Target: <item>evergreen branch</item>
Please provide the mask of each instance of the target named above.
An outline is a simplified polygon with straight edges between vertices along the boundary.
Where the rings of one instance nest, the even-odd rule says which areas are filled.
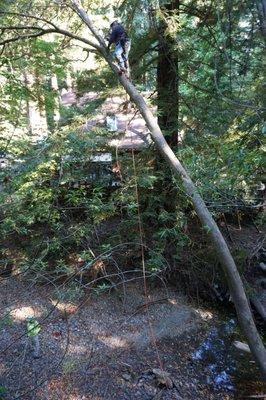
[[[247,103],[240,102],[234,99],[229,98],[223,94],[218,84],[217,74],[218,62],[216,57],[215,61],[215,65],[214,82],[216,90],[221,99],[227,103],[233,105],[238,106],[236,107],[247,108],[252,109],[257,111],[266,110],[266,107],[261,107],[257,106]]]

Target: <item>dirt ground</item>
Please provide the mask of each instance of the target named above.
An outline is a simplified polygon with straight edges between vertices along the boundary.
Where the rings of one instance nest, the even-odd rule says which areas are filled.
[[[191,306],[173,289],[163,287],[152,289],[148,288],[148,299],[144,294],[142,284],[132,284],[124,288],[124,291],[99,294],[87,293],[78,301],[58,301],[58,292],[50,286],[37,286],[29,283],[21,282],[18,278],[12,277],[0,283],[0,308],[1,312],[0,343],[1,354],[0,363],[0,388],[7,390],[2,399],[51,400],[109,400],[113,399],[132,400],[229,399],[233,398],[232,394],[216,390],[206,383],[204,375],[197,363],[193,361],[191,355],[204,339],[208,331],[216,319],[212,312]],[[38,320],[42,328],[39,336],[41,349],[39,358],[33,357],[33,345],[26,332],[26,319],[33,316]],[[153,373],[154,369],[165,370],[169,375],[165,382]],[[149,305],[146,309],[143,305],[146,301]]]

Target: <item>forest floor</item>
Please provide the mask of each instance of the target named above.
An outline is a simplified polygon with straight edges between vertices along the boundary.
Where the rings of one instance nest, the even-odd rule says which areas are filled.
[[[207,310],[189,303],[172,288],[163,286],[154,288],[148,287],[148,297],[144,293],[142,284],[136,283],[126,286],[123,291],[97,294],[93,290],[87,293],[78,301],[57,300],[64,289],[64,284],[55,291],[51,286],[39,286],[35,284],[22,282],[19,278],[12,277],[0,283],[0,308],[1,312],[0,341],[1,354],[0,363],[0,388],[6,388],[6,394],[1,398],[9,400],[21,399],[34,400],[171,400],[241,399],[225,375],[231,360],[228,355],[233,339],[229,334],[227,343],[217,336],[217,328],[221,323],[213,310]],[[26,332],[26,322],[28,317],[36,317],[42,327],[39,337],[41,350],[39,358],[34,358],[31,341]],[[223,343],[222,358],[219,373],[214,380],[212,366],[219,361],[208,359],[216,354],[210,352],[205,359],[199,356],[207,347],[212,337],[219,343]],[[257,375],[251,358],[245,359],[246,366],[254,371],[249,384],[255,392]],[[166,371],[169,375],[165,376],[155,369]],[[145,302],[150,305],[145,309]],[[239,363],[235,368],[241,368]]]

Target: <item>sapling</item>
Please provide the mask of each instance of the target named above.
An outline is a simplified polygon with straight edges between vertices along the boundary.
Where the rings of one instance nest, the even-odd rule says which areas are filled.
[[[27,325],[26,327],[27,335],[32,342],[33,346],[33,357],[35,358],[39,358],[40,356],[40,347],[39,334],[41,330],[41,327],[38,321],[33,317],[31,317],[27,319]]]

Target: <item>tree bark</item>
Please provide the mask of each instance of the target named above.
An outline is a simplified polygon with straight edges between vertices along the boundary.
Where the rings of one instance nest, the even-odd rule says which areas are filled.
[[[260,23],[260,28],[263,36],[266,41],[266,0],[257,0],[256,3],[257,6]]]
[[[28,126],[28,134],[33,138],[31,139],[36,140],[47,136],[47,128],[46,117],[43,112],[37,99],[34,99],[33,96],[29,95],[26,101],[26,107]],[[26,88],[28,89],[29,93],[31,93],[35,84],[40,85],[38,78],[35,73],[35,77],[31,72],[24,71],[24,83]]]
[[[221,233],[217,225],[187,172],[175,155],[167,143],[155,118],[146,103],[143,97],[125,75],[119,75],[119,69],[113,62],[112,58],[106,47],[104,40],[98,33],[94,27],[90,18],[77,0],[72,0],[72,7],[88,27],[100,44],[100,52],[108,63],[110,67],[117,75],[120,82],[138,108],[144,119],[150,131],[152,138],[160,152],[172,169],[174,173],[181,177],[186,193],[191,199],[198,216],[202,223],[203,227],[207,230],[225,274],[233,301],[235,306],[239,322],[246,337],[252,353],[264,377],[266,378],[266,351],[256,327],[242,281],[226,242]]]
[[[58,125],[58,123],[60,119],[60,113],[59,92],[57,76],[54,74],[49,77],[49,90],[46,94],[47,97],[45,102],[46,108],[47,123],[50,131],[53,132]]]
[[[166,134],[166,140],[169,145],[173,147],[178,147],[178,132],[179,126],[178,122],[179,112],[179,90],[178,83],[179,85],[178,74],[178,54],[176,49],[174,49],[175,41],[166,33],[167,29],[167,24],[164,20],[160,22],[158,34],[158,60],[157,69],[158,117],[158,123],[163,132]],[[162,10],[168,13],[179,13],[179,0],[173,0],[163,4]]]

